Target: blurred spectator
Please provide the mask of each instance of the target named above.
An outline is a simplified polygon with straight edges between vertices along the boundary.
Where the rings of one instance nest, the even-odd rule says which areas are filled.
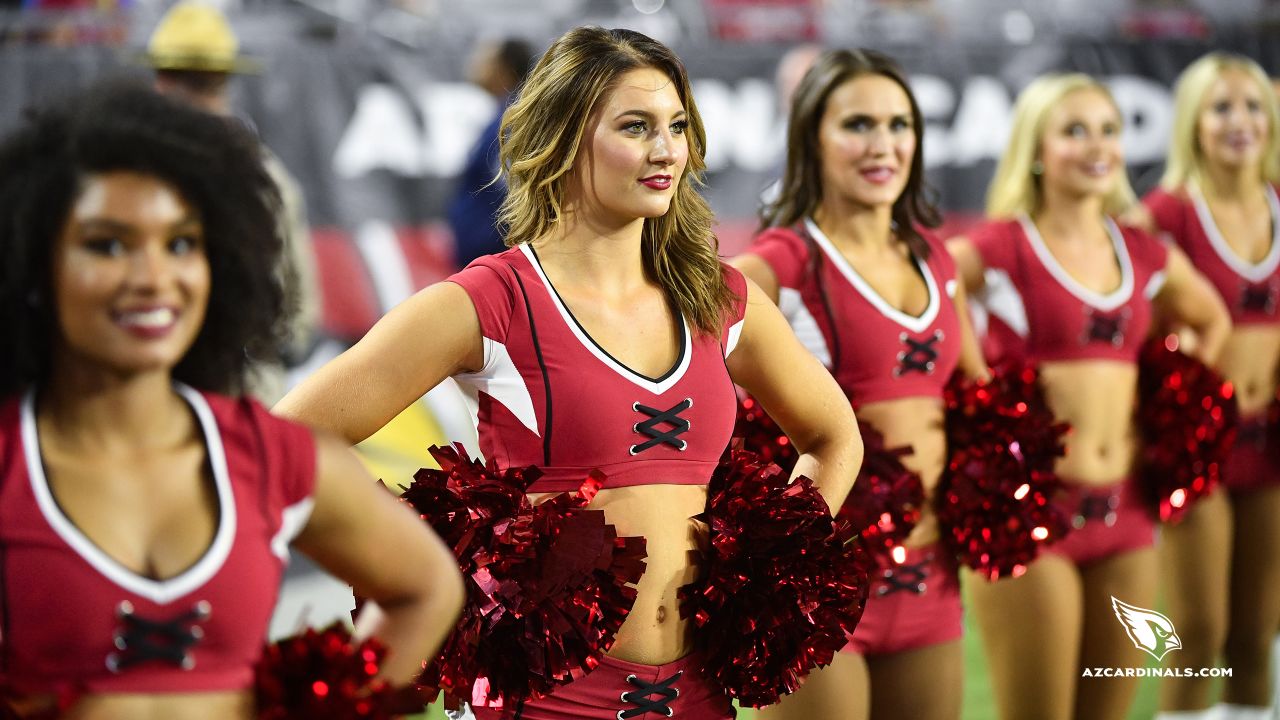
[[[790,111],[792,97],[801,80],[811,67],[824,49],[818,44],[803,44],[788,50],[779,60],[775,73],[775,86],[779,102],[779,107],[783,117],[787,116]]]
[[[945,19],[935,6],[933,0],[874,0],[859,22],[859,30],[864,38],[881,43],[911,43],[927,41],[947,34],[948,30]]]
[[[772,172],[770,182],[760,193],[761,206],[770,204],[776,200],[781,188],[781,178],[784,170],[785,154],[781,149],[786,147],[787,122],[791,112],[792,99],[801,80],[823,52],[822,46],[815,44],[801,44],[787,51],[778,61],[774,78],[781,122],[777,124],[780,151]]]
[[[224,15],[213,5],[188,1],[176,4],[164,15],[149,41],[144,61],[155,70],[155,87],[159,92],[178,98],[209,113],[230,118],[234,115],[229,98],[229,84],[233,75],[258,72],[258,64],[240,54],[238,40]],[[275,181],[281,196],[279,223],[284,246],[279,269],[290,319],[290,337],[278,364],[256,368],[251,383],[251,392],[269,407],[284,394],[284,366],[300,363],[309,352],[320,315],[320,298],[316,277],[315,262],[303,196],[297,182],[273,153],[263,145],[262,154],[264,167]]]
[[[498,109],[494,117],[481,133],[469,154],[453,198],[448,209],[448,218],[455,240],[457,265],[462,268],[478,257],[502,250],[504,246],[500,232],[496,226],[497,212],[506,194],[505,184],[498,178],[498,134],[502,115],[517,89],[532,66],[534,58],[532,47],[523,40],[507,39],[502,41],[482,43],[472,55],[467,72],[469,81],[482,88],[498,101]]]

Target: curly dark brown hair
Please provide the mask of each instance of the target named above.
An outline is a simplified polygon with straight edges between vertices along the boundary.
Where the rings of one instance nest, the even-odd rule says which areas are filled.
[[[51,298],[51,251],[86,178],[103,172],[126,171],[153,176],[173,186],[200,215],[211,274],[211,293],[204,323],[191,348],[173,370],[173,378],[203,390],[235,394],[243,392],[248,364],[278,357],[285,338],[284,297],[276,271],[282,246],[276,219],[280,195],[262,165],[262,149],[256,138],[236,120],[211,115],[164,97],[139,84],[111,81],[48,108],[28,111],[23,126],[0,142],[0,273],[0,397],[46,381],[58,326]]]

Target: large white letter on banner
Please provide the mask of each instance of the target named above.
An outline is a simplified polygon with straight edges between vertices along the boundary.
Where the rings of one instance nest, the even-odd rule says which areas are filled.
[[[1166,154],[1173,121],[1172,97],[1167,87],[1150,79],[1129,75],[1118,75],[1110,78],[1107,83],[1121,112],[1125,124],[1122,135],[1126,163],[1135,164],[1161,161]]]
[[[354,113],[336,149],[333,160],[334,171],[340,177],[346,179],[357,178],[375,169],[386,169],[403,176],[418,177],[424,174],[422,133],[410,106],[402,94],[393,87],[381,83],[363,87],[358,97]]]

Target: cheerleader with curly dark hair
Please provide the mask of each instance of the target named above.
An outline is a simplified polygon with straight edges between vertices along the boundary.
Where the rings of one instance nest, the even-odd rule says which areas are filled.
[[[247,364],[274,352],[281,338],[281,291],[272,273],[281,245],[273,218],[275,195],[253,138],[234,125],[130,85],[110,85],[51,110],[37,112],[0,147],[0,360],[0,674],[6,702],[21,716],[64,712],[77,717],[253,718],[253,682],[290,542],[379,603],[388,616],[377,635],[391,647],[384,678],[406,683],[440,641],[460,603],[460,582],[450,553],[413,515],[377,488],[345,445],[273,416],[241,394]],[[394,561],[380,551],[395,546]]]

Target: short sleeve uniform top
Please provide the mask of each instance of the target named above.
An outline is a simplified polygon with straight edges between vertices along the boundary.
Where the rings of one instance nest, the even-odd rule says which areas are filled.
[[[1001,356],[1020,357],[1031,362],[1086,360],[1111,360],[1134,363],[1152,322],[1152,300],[1164,285],[1167,250],[1159,241],[1135,228],[1123,228],[1108,220],[1107,227],[1121,274],[1120,286],[1108,293],[1098,293],[1078,283],[1054,258],[1031,220],[1024,216],[1017,219],[987,223],[968,233],[985,265],[985,290],[975,299],[987,316],[985,329]]]
[[[3,624],[0,628],[0,672],[6,685],[21,693],[143,693],[251,689],[291,541],[305,525],[311,511],[315,476],[315,444],[310,430],[272,416],[254,401],[206,394],[179,385],[202,430],[218,506],[217,530],[209,547],[194,564],[173,578],[155,579],[137,574],[105,553],[64,514],[50,488],[41,456],[32,392],[0,403],[0,596]]]
[[[1180,194],[1157,190],[1144,197],[1143,202],[1150,210],[1159,229],[1168,234],[1187,256],[1193,266],[1213,284],[1228,307],[1234,326],[1280,324],[1280,201],[1273,187],[1268,186],[1266,195],[1269,202],[1272,231],[1271,245],[1267,254],[1257,263],[1246,262],[1233,251],[1216,224],[1202,194],[1192,186]]]
[[[960,352],[960,327],[953,299],[957,288],[956,267],[941,242],[928,233],[922,233],[930,249],[928,258],[911,257],[928,290],[929,300],[921,314],[912,316],[889,305],[852,266],[814,222],[807,219],[797,228],[772,228],[758,235],[749,251],[768,263],[779,283],[779,307],[802,343],[829,369],[855,407],[867,403],[909,397],[941,397],[943,389],[957,365]]]
[[[530,491],[574,491],[593,468],[608,476],[604,488],[652,484],[706,485],[730,438],[736,414],[736,394],[725,363],[740,338],[745,314],[746,280],[734,269],[722,265],[723,276],[737,301],[717,334],[696,333],[679,314],[680,348],[674,364],[659,377],[648,377],[631,369],[600,347],[577,321],[546,276],[535,251],[528,244],[479,259],[448,279],[465,289],[476,310],[483,338],[484,366],[477,372],[454,376],[467,397],[483,455],[501,467],[541,466],[543,472]]]

